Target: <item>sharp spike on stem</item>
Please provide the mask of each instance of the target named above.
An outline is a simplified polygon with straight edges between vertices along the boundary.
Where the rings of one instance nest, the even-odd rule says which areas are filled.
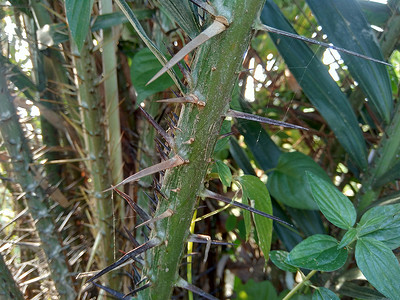
[[[139,245],[140,247],[140,245],[136,240],[130,231],[127,227],[123,226],[124,229],[127,234],[130,241],[136,249]]]
[[[134,202],[130,196],[116,188],[114,190],[123,198],[124,198],[129,205],[132,209],[132,210],[138,214],[143,221],[147,221],[151,219],[151,216],[150,216],[138,205]]]
[[[269,124],[273,125],[286,127],[289,128],[307,130],[308,132],[308,129],[304,127],[287,123],[285,122],[275,120],[268,118],[262,117],[260,116],[247,113],[233,110],[228,110],[226,114],[226,116],[248,120],[253,121]]]
[[[141,291],[151,286],[151,283],[149,282],[143,285],[144,286],[139,287],[125,295],[125,297],[127,297],[133,295],[134,295],[140,291]]]
[[[197,96],[196,96],[193,94],[189,94],[188,96],[182,97],[173,98],[158,100],[155,102],[172,103],[191,103],[195,104],[199,106],[204,106],[207,104],[203,101],[200,101]]]
[[[285,36],[304,41],[310,43],[314,44],[339,51],[348,54],[381,64],[389,66],[393,66],[391,64],[384,61],[380,60],[349,50],[329,44],[305,37],[292,33],[275,28],[263,24],[256,28],[257,29]]]
[[[165,212],[157,216],[152,219],[146,221],[140,224],[135,227],[136,228],[146,225],[152,224],[158,221],[171,216],[174,212],[170,209],[167,209]]]
[[[225,18],[221,17],[217,17],[212,24],[195,38],[187,44],[176,54],[172,57],[170,61],[165,64],[164,66],[146,85],[150,84],[171,68],[188,54],[192,51],[211,38],[220,33],[224,31],[227,27],[227,25],[222,23]]]
[[[123,294],[113,289],[102,285],[95,282],[93,282],[94,285],[101,289],[102,289],[108,293],[114,298],[118,299],[122,299],[122,300],[126,299],[126,296]]]
[[[206,244],[208,243],[207,238],[203,237],[206,235],[198,234],[191,234],[188,238],[187,242],[199,243]],[[224,242],[223,241],[211,240],[211,245],[217,245],[230,246],[234,246],[234,243]],[[207,235],[206,237],[208,237]]]
[[[196,294],[206,299],[213,300],[218,300],[218,299],[211,295],[207,293],[201,289],[191,284],[190,284],[185,280],[180,277],[177,281],[176,284],[176,286],[184,289],[189,290]]]
[[[168,143],[171,147],[174,147],[175,143],[173,139],[150,115],[140,106],[139,107],[139,108],[145,116],[146,118],[150,123],[157,131]]]
[[[133,258],[156,246],[160,245],[163,242],[158,238],[153,238],[144,244],[128,252],[118,260],[116,262],[105,268],[88,280],[88,283],[93,281],[105,274],[115,269],[120,268],[133,261]]]
[[[220,201],[249,211],[273,220],[291,227],[292,229],[293,227],[294,226],[272,215],[263,212],[256,209],[252,207],[233,200],[213,192],[206,189],[204,189],[201,196],[206,197]]]
[[[179,166],[185,163],[186,163],[186,161],[178,155],[176,155],[168,160],[167,160],[152,166],[144,169],[128,177],[118,184],[110,188],[103,191],[104,192],[115,189],[116,187],[132,182],[137,181],[146,176],[154,174],[164,170]]]

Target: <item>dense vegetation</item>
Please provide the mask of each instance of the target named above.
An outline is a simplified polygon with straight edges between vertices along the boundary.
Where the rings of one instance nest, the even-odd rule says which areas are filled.
[[[400,266],[397,258],[400,245],[399,183],[400,175],[400,145],[399,62],[400,0],[390,0],[385,3],[360,0],[225,0],[79,1],[12,0],[1,2],[0,121],[1,220],[0,299],[131,299],[227,299],[400,299]]]

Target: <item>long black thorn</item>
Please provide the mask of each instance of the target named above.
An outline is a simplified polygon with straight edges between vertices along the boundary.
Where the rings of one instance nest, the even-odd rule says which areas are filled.
[[[126,233],[127,234],[130,241],[133,245],[135,249],[136,248],[140,246],[140,245],[136,240],[130,231],[126,226],[123,226],[124,229]]]
[[[157,203],[155,199],[154,199],[144,191],[143,192],[149,199],[154,206],[157,206]]]
[[[139,108],[145,116],[146,118],[150,123],[156,130],[168,143],[172,148],[174,145],[174,141],[172,137],[154,120],[140,105]]]
[[[131,197],[125,193],[121,191],[116,188],[115,190],[129,205],[134,212],[136,212],[143,221],[147,221],[151,219],[151,216],[148,215],[146,211],[145,211],[131,199]]]
[[[118,267],[131,259],[133,260],[133,258],[154,247],[160,244],[161,243],[160,239],[156,238],[155,238],[128,252],[123,256],[115,262],[105,268],[88,280],[87,282],[92,282],[103,275]]]
[[[203,196],[220,201],[221,201],[227,204],[231,204],[232,205],[249,211],[254,213],[265,217],[278,222],[284,224],[293,228],[294,227],[293,225],[278,218],[272,215],[263,212],[256,209],[252,207],[233,200],[229,198],[205,189],[202,194],[202,196]]]
[[[108,293],[113,297],[117,299],[123,300],[127,299],[125,295],[113,289],[102,285],[95,282],[93,282],[94,285],[101,289],[102,289]]]
[[[160,156],[162,160],[167,160],[168,158],[168,156],[164,151],[160,145],[161,144],[156,143],[156,145],[157,149],[156,149]]]
[[[139,287],[125,295],[125,297],[129,296],[134,295],[140,291],[141,291],[151,286],[151,283],[149,282],[144,285],[140,287]]]
[[[166,145],[166,144],[162,142],[162,140],[157,137],[156,136],[156,141],[169,152],[171,151],[171,148]]]
[[[171,112],[174,117],[176,121],[177,124],[179,120],[179,119],[178,115],[174,112],[173,111]]]
[[[176,284],[177,287],[183,288],[191,291],[206,299],[213,300],[218,300],[218,298],[216,298],[213,296],[207,293],[201,289],[193,285],[188,283],[188,282],[181,278],[179,278]]]
[[[328,48],[351,55],[371,61],[385,65],[389,66],[393,66],[391,64],[378,59],[377,59],[349,50],[329,44],[305,37],[292,33],[275,28],[265,25],[261,25],[260,29],[273,33],[285,36],[303,41],[321,46],[327,48]]]
[[[232,110],[228,110],[226,116],[243,119],[263,123],[279,126],[288,127],[286,128],[300,129],[308,131],[308,129],[304,127],[297,125],[290,124],[282,121],[279,121],[264,117],[243,112]]]

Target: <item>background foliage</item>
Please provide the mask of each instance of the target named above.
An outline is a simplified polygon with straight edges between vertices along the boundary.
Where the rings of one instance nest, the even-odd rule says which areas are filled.
[[[187,237],[180,244],[184,258],[175,265],[184,283],[177,281],[172,296],[179,299],[201,299],[193,285],[203,289],[205,297],[248,299],[396,299],[400,297],[398,251],[400,236],[399,203],[400,155],[399,53],[400,1],[390,0],[385,3],[366,1],[267,0],[258,20],[254,20],[254,33],[231,95],[220,95],[231,100],[229,108],[304,127],[308,130],[267,125],[243,119],[226,118],[222,124],[205,179],[198,183],[205,189],[191,201],[196,205]],[[155,100],[187,96],[195,79],[189,74],[199,74],[211,59],[201,51],[213,45],[213,39],[153,83],[145,85],[164,63],[211,23],[210,15],[191,1],[118,1],[118,6],[108,0],[86,1],[34,1],[16,0],[1,2],[0,104],[1,220],[0,273],[2,295],[22,299],[105,299],[109,295],[126,300],[149,283],[145,262],[158,252],[137,253],[131,249],[161,247],[153,237],[160,220],[136,227],[165,211],[159,211],[171,191],[162,184],[169,171],[161,171],[120,187],[116,192],[103,192],[132,174],[173,157],[174,148],[168,140],[190,132],[195,120],[181,120],[190,105],[160,103]],[[378,60],[390,62],[390,66],[267,31],[265,25],[334,45]],[[91,283],[86,283],[97,271],[127,261],[126,253],[138,255],[134,260]],[[278,218],[291,226],[239,208],[232,200]],[[229,13],[222,1],[210,1],[217,11]],[[139,107],[143,108],[161,127],[149,121]],[[228,70],[229,66],[221,64],[216,69]],[[211,84],[206,81],[195,84],[206,87]]]

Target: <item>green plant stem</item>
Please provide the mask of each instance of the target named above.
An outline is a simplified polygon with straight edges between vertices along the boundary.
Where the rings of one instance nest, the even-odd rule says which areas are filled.
[[[113,35],[113,28],[103,29],[102,61],[103,67],[106,112],[108,124],[107,130],[108,132],[108,146],[110,158],[110,167],[112,174],[112,178],[113,184],[117,184],[123,180],[123,164],[122,159],[121,134],[119,112],[119,102],[117,76],[117,64],[115,44],[115,35]],[[113,13],[112,0],[101,0],[101,14]]]
[[[0,131],[6,148],[11,159],[15,180],[20,184],[22,189],[25,193],[25,197],[31,214],[36,223],[36,227],[41,241],[42,247],[48,259],[51,275],[61,299],[75,299],[75,294],[65,257],[62,250],[63,246],[58,239],[58,235],[57,230],[51,217],[49,199],[46,194],[40,186],[40,180],[35,179],[35,175],[30,166],[32,159],[32,154],[22,131],[11,96],[8,91],[7,83],[5,78],[6,68],[0,65]]]
[[[96,214],[97,228],[100,232],[102,236],[100,251],[98,258],[101,269],[114,262],[114,245],[112,225],[113,217],[113,207],[112,205],[111,192],[102,192],[111,186],[112,181],[109,169],[109,160],[107,148],[105,124],[101,98],[98,95],[96,81],[96,70],[93,57],[90,52],[91,48],[91,39],[87,38],[84,43],[81,50],[80,55],[76,55],[74,61],[77,72],[76,82],[79,92],[79,99],[84,130],[85,148],[87,155],[91,160],[88,161],[88,168],[92,180],[91,195],[91,199],[92,203],[95,208],[94,213]],[[107,284],[113,288],[119,288],[120,280],[111,273],[107,278]]]
[[[304,279],[304,280],[294,287],[282,300],[288,300],[302,288],[307,282],[317,271],[318,270],[312,270]]]
[[[151,233],[152,237],[157,236],[163,240],[163,244],[146,253],[144,275],[151,281],[151,286],[139,295],[141,299],[170,299],[173,287],[178,279],[178,272],[198,195],[202,186],[225,114],[229,107],[229,103],[241,64],[243,55],[247,48],[251,37],[251,32],[253,23],[264,2],[263,0],[233,1],[224,1],[226,8],[223,13],[230,12],[232,16],[227,16],[232,23],[227,30],[201,46],[196,56],[196,61],[193,66],[191,92],[197,95],[199,99],[206,102],[206,107],[197,107],[192,104],[186,104],[182,108],[175,138],[178,154],[190,162],[185,165],[166,171],[162,189],[168,200],[160,201],[156,216],[162,213],[171,208],[174,213],[170,218],[164,219],[156,223],[156,229]]]
[[[13,277],[4,260],[2,255],[0,253],[0,299],[4,299],[23,300],[24,298],[21,292],[18,287],[18,286]]]

